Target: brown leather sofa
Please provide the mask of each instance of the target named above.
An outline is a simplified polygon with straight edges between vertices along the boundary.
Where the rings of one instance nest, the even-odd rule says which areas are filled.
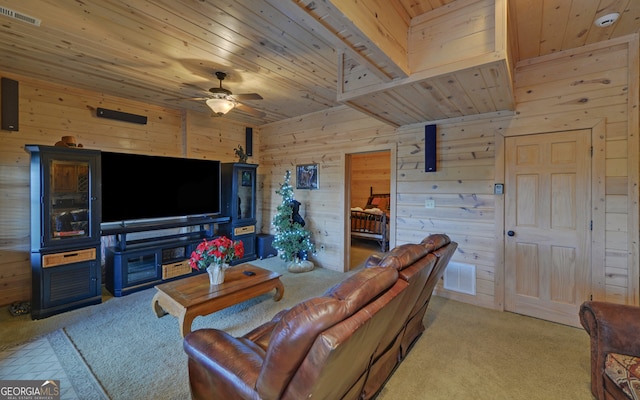
[[[602,302],[589,301],[582,304],[579,313],[581,324],[590,336],[591,358],[591,390],[596,399],[637,399],[640,393],[640,307]]]
[[[191,393],[194,399],[216,398],[251,399],[366,399],[374,397],[423,331],[423,318],[433,291],[457,246],[445,235],[430,235],[420,243],[398,246],[383,257],[370,257],[366,267],[327,291],[324,295],[306,300],[289,309],[281,311],[271,320],[241,337],[233,337],[222,331],[211,329],[196,330],[185,337],[184,348],[189,358],[188,364]]]

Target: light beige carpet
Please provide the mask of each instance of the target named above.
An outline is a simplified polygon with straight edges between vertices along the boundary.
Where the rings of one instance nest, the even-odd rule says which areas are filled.
[[[382,400],[405,399],[573,399],[589,399],[589,360],[588,335],[581,330],[513,314],[488,310],[436,297],[432,302],[425,318],[427,329],[408,356],[389,380],[378,398]],[[62,327],[109,397],[113,399],[187,399],[189,395],[186,360],[176,318],[169,316],[157,319],[151,309],[151,299],[156,289],[150,289],[119,298],[108,298],[101,304],[62,314],[39,321],[32,321],[27,317],[0,317],[0,335],[4,343],[26,341],[29,337]],[[285,288],[284,299],[275,303],[271,293],[208,316],[196,318],[192,328],[213,327],[240,335],[268,320],[281,309],[290,307],[302,300],[322,293],[329,287],[345,278],[345,274],[323,269],[301,274],[288,273],[280,259],[272,258],[255,262],[260,266],[281,272]]]
[[[485,309],[437,297],[433,297],[425,318],[426,329],[409,354],[384,387],[379,399],[437,399],[512,400],[591,399],[590,387],[589,338],[584,330],[510,313]]]
[[[81,358],[75,347],[61,329],[53,332],[23,344],[0,350],[0,382],[33,380],[44,382],[51,380],[59,381],[59,390],[60,400],[83,400],[87,399],[98,400],[108,399],[102,388]],[[25,396],[1,396],[0,398],[24,399],[35,397]]]

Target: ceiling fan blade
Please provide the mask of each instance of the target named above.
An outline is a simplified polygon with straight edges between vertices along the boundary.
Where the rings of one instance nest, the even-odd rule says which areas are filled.
[[[235,99],[240,100],[262,100],[263,98],[262,96],[256,93],[246,93],[242,94],[232,95]]]
[[[212,97],[193,97],[191,98],[168,98],[164,100],[167,101],[179,101],[183,100],[187,101],[196,100],[206,100]]]
[[[249,114],[258,118],[262,118],[266,116],[266,113],[263,112],[255,109],[249,106],[245,105],[241,103],[236,104],[236,109]]]

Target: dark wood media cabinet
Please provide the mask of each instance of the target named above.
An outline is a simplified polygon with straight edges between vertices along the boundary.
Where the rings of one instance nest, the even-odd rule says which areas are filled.
[[[32,276],[31,301],[31,318],[38,319],[85,306],[101,303],[101,261],[100,230],[101,188],[99,183],[101,174],[100,152],[95,150],[69,148],[27,144],[24,149],[30,154],[30,255]]]
[[[102,223],[102,153],[97,150],[28,144],[24,148],[30,155],[30,255],[32,276],[31,301],[31,318],[38,319],[74,309],[102,302],[102,284],[115,296],[121,296],[165,282],[201,273],[190,268],[188,262],[192,252],[202,240],[225,234],[234,240],[242,240],[245,247],[244,257],[233,264],[255,260],[257,164],[223,163],[221,170],[221,213],[213,216],[187,217],[152,222]],[[105,257],[104,280],[101,262],[103,253]]]
[[[106,248],[106,257],[105,286],[114,296],[119,297],[166,282],[203,272],[190,269],[188,261],[192,252],[203,239],[211,239],[216,236],[216,225],[230,222],[228,217],[203,217],[193,218],[164,223],[120,225],[102,230],[102,236],[115,236],[115,246]],[[140,237],[134,234],[155,231],[153,237]]]

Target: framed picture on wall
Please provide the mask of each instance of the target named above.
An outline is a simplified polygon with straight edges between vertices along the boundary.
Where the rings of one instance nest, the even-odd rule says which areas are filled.
[[[296,165],[296,189],[319,189],[318,170],[318,164],[306,164],[304,165]]]

